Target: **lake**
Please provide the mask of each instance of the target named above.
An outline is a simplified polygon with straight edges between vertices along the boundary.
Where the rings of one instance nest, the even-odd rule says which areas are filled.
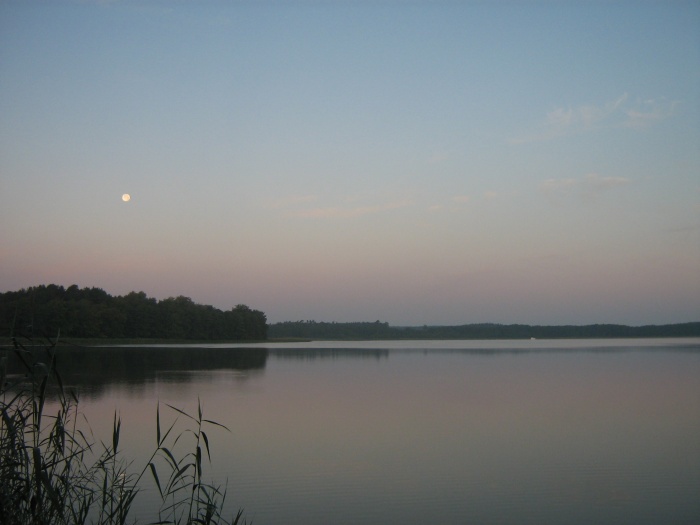
[[[213,427],[208,431],[213,464],[205,466],[205,476],[227,484],[229,508],[244,507],[247,519],[258,525],[389,524],[687,524],[700,522],[700,339],[652,340],[402,341],[285,343],[250,346],[229,345],[59,350],[65,381],[79,389],[82,407],[96,434],[110,439],[113,411],[121,413],[124,450],[140,467],[156,443],[156,407],[159,400],[195,414],[199,398],[206,417],[228,426],[230,433]],[[142,523],[150,519],[155,493],[149,478],[137,500],[136,517]],[[177,415],[161,404],[163,426]]]

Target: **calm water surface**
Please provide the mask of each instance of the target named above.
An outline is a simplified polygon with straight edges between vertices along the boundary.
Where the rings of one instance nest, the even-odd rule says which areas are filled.
[[[228,499],[232,508],[244,507],[247,518],[260,525],[301,524],[604,524],[700,524],[700,339],[680,340],[490,341],[410,341],[274,344],[249,348],[235,346],[126,348],[65,352],[74,372],[66,379],[81,390],[83,409],[97,434],[109,438],[114,410],[121,412],[124,448],[139,466],[156,445],[155,414],[158,401],[195,412],[199,397],[206,416],[227,425],[233,432],[209,430],[213,461],[208,474],[218,482],[228,481]],[[143,523],[152,517],[153,488],[147,483],[135,516]],[[162,410],[161,417],[169,421],[175,414]]]

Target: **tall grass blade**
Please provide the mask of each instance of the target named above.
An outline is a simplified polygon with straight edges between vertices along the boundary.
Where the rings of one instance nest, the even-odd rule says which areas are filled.
[[[61,375],[56,367],[54,365],[53,370],[53,372],[55,376],[57,383],[58,384],[61,397],[65,396],[64,395],[64,390],[63,381]],[[55,361],[55,356],[54,359]]]
[[[34,471],[34,477],[36,493],[36,496],[39,501],[41,500],[41,494],[42,494],[40,481],[41,477],[42,460],[40,448],[35,446],[32,450],[33,455]]]
[[[4,389],[5,381],[6,383],[7,371],[7,358],[8,357],[4,356],[0,359],[0,389]]]
[[[237,513],[235,518],[232,521],[231,525],[238,525],[240,522],[242,518],[243,514],[243,509],[239,509]]]
[[[46,397],[46,389],[48,382],[48,374],[44,375],[40,386],[39,395],[39,403],[36,414],[37,420],[36,429],[38,433],[41,429],[41,421]]]
[[[2,419],[4,423],[8,427],[8,432],[13,439],[17,436],[17,430],[12,419],[9,415],[4,407],[2,409]]]
[[[50,480],[47,474],[44,470],[41,470],[40,475],[40,480],[42,485],[49,497],[54,506],[59,511],[61,507],[61,503],[58,495],[51,484]]]
[[[157,426],[156,431],[157,429],[157,436],[156,434],[157,440],[157,445],[159,448],[162,444],[161,437],[160,420],[160,416],[159,407],[160,403],[158,403],[157,408],[157,412],[156,417],[157,415],[156,422]]]
[[[155,465],[151,462],[149,465],[152,474],[155,481],[161,497],[161,499],[163,495],[161,486],[157,472]]]
[[[193,465],[191,464],[186,464],[186,465],[179,469],[173,478],[173,482],[175,482],[182,478],[184,473]],[[172,488],[172,484],[171,482],[171,486]]]
[[[189,414],[188,414],[182,410],[175,407],[171,405],[166,403],[166,406],[192,420],[196,422],[197,420]]]
[[[120,435],[121,418],[117,419],[117,414],[115,410],[114,417],[113,433],[112,446],[112,451],[116,454],[118,447]]]
[[[201,431],[201,434],[204,441],[208,457],[208,458],[211,464],[211,458],[209,445],[209,441],[207,435],[204,431]]]
[[[22,354],[23,347],[16,342],[15,341],[15,345],[18,345],[13,349],[15,350],[15,354],[20,360],[22,364],[27,370],[27,372],[31,373],[32,371],[32,367],[27,361]]]
[[[70,394],[72,398],[76,405],[80,403],[79,402],[78,396],[76,392],[72,387],[69,391]]]
[[[166,454],[167,458],[170,462],[173,469],[175,469],[179,468],[179,463],[171,452],[167,447],[161,447],[161,450]]]
[[[212,420],[205,419],[201,421],[223,428],[229,432],[231,432],[231,430],[227,427],[224,425]]]
[[[196,457],[197,475],[198,481],[201,482],[202,470],[202,458],[201,447],[198,445],[196,448]]]
[[[108,494],[109,494],[107,487],[108,487],[108,481],[107,472],[105,469],[104,474],[104,476],[102,490],[102,510],[104,511],[107,507]]]

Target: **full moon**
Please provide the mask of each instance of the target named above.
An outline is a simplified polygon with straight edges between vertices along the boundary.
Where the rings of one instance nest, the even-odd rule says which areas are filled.
[[[131,198],[129,194],[127,193],[126,193],[122,195],[122,199],[124,202],[128,202]]]

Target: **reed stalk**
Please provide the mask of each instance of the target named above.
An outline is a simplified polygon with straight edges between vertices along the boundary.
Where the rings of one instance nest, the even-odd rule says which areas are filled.
[[[122,525],[136,522],[129,517],[142,485],[152,478],[160,496],[160,505],[152,512],[159,517],[155,523],[237,525],[244,522],[241,509],[228,521],[221,516],[226,496],[226,489],[203,481],[203,448],[211,463],[209,438],[204,428],[212,426],[228,429],[215,421],[204,418],[200,401],[195,416],[175,407],[166,405],[176,415],[171,424],[162,432],[160,402],[156,408],[156,446],[143,468],[135,471],[121,452],[119,445],[122,429],[121,418],[115,411],[111,440],[105,441],[95,439],[87,421],[79,410],[79,397],[73,389],[65,388],[57,366],[57,338],[36,344],[31,339],[23,340],[13,337],[11,347],[1,350],[0,371],[0,523],[7,525]],[[9,358],[17,359],[24,370],[20,375],[8,375]],[[190,425],[180,432],[174,431],[179,417]]]

